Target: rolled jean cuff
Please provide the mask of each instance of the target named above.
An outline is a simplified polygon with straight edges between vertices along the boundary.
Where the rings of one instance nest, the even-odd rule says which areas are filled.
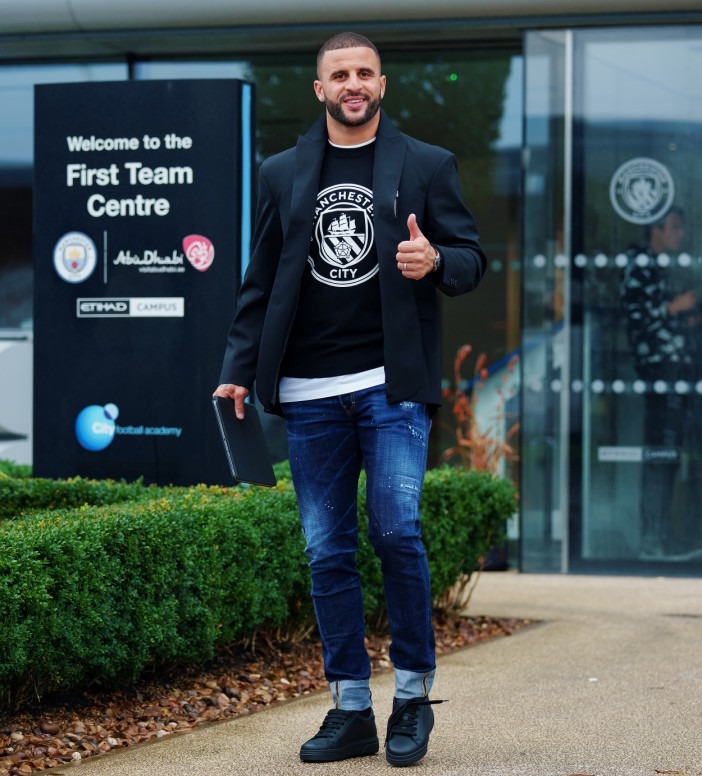
[[[428,696],[432,687],[436,671],[434,670],[424,673],[416,672],[395,668],[394,672],[395,680],[395,698],[404,700],[415,698]]]
[[[345,680],[333,681],[329,683],[334,707],[340,709],[351,711],[360,711],[368,708],[372,706],[372,700],[370,688],[370,682],[367,678],[366,680]]]

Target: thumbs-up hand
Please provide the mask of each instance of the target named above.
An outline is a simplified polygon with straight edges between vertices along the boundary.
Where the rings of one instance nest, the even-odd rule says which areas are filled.
[[[421,231],[417,223],[415,214],[409,214],[407,225],[409,232],[409,240],[400,242],[396,256],[397,265],[403,276],[410,279],[419,280],[434,270],[436,253],[434,248]]]

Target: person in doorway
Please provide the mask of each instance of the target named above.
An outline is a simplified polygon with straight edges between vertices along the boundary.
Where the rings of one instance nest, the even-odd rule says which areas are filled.
[[[629,340],[637,374],[646,384],[644,412],[644,458],[641,489],[641,537],[640,558],[648,560],[682,558],[681,550],[691,548],[682,546],[672,529],[671,510],[680,455],[691,417],[696,378],[695,328],[700,324],[700,312],[695,289],[674,292],[672,270],[684,240],[684,214],[680,208],[671,208],[660,220],[647,226],[645,248],[632,251],[622,284],[622,302],[627,319]]]
[[[386,735],[386,757],[393,766],[411,765],[425,755],[434,718],[429,697],[436,670],[429,573],[420,531],[419,510],[432,411],[441,403],[439,329],[437,290],[452,297],[475,289],[485,271],[486,261],[472,216],[462,200],[454,155],[398,132],[380,106],[387,86],[377,49],[367,38],[351,32],[333,36],[319,50],[314,93],[326,112],[292,148],[266,160],[261,167],[251,261],[240,291],[216,395],[232,398],[239,418],[253,384],[265,410],[285,417],[292,473],[311,570],[313,600],[333,703],[318,733],[300,747],[303,761],[332,761],[377,753],[379,746],[369,684],[370,662],[364,644],[364,612],[355,556],[357,545],[356,492],[362,466],[366,472],[370,539],[381,560],[392,643],[390,654],[395,669],[395,695]]]

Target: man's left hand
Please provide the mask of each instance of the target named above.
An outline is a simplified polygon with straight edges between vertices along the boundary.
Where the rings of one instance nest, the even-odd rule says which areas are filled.
[[[396,257],[398,268],[404,277],[411,279],[418,280],[434,271],[436,252],[434,248],[418,227],[415,214],[411,214],[408,219],[407,224],[409,231],[409,240],[399,243]]]

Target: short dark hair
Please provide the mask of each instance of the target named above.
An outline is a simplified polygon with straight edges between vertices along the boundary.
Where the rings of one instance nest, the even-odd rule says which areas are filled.
[[[685,214],[683,208],[676,206],[672,206],[667,210],[655,221],[649,224],[644,227],[644,235],[647,242],[651,239],[652,230],[656,228],[660,230],[664,229],[667,219],[672,215],[677,215],[682,220],[684,220]]]
[[[357,33],[351,32],[343,32],[335,35],[326,41],[319,50],[317,57],[317,71],[319,72],[321,61],[324,55],[327,51],[344,49],[349,48],[370,48],[376,55],[380,62],[380,55],[375,45],[366,37]]]

